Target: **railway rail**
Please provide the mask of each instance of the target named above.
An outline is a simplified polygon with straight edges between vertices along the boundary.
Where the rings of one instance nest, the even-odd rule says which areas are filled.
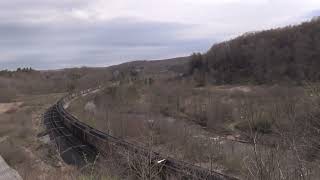
[[[157,152],[151,151],[147,148],[130,143],[120,138],[118,138],[95,129],[79,120],[67,111],[65,108],[73,99],[102,89],[102,87],[97,87],[99,88],[90,89],[75,93],[70,94],[62,98],[45,113],[44,118],[44,123],[50,136],[55,142],[61,156],[67,163],[80,165],[84,165],[86,162],[94,159],[97,153],[101,154],[103,156],[107,156],[114,147],[123,149],[130,154],[137,154],[146,157],[152,157],[152,164],[157,165],[163,173],[174,174],[187,179],[197,179],[220,180],[238,180],[238,179],[218,172],[197,166],[187,162],[181,161],[171,157],[165,156]]]

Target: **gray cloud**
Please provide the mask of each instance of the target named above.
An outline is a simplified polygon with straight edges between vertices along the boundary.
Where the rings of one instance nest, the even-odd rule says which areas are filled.
[[[187,55],[194,51],[205,51],[211,44],[214,39],[198,39],[190,40],[180,39],[177,33],[182,30],[191,27],[188,25],[173,23],[143,22],[132,19],[116,19],[97,23],[91,23],[79,21],[75,21],[57,24],[53,23],[29,24],[23,23],[0,23],[0,53],[5,54],[0,57],[1,69],[7,68],[12,69],[21,66],[31,66],[38,69],[57,68],[86,65],[90,66],[109,65],[131,60],[144,59],[156,59]]]
[[[0,4],[0,69],[14,69],[21,66],[30,66],[40,69],[47,69],[77,66],[105,66],[133,60],[158,59],[188,55],[195,51],[205,52],[214,43],[240,34],[244,32],[285,25],[298,22],[320,14],[316,7],[320,3],[315,0],[308,0],[304,1],[294,0],[273,1],[265,0],[245,0],[241,1],[237,0],[204,0],[194,1],[190,0],[160,1],[140,0],[136,2],[129,0],[110,0],[106,1],[94,0],[27,0],[12,0],[8,1],[2,0]]]
[[[320,9],[318,10],[313,11],[307,16],[310,17],[311,17],[311,18],[316,16],[320,16]]]

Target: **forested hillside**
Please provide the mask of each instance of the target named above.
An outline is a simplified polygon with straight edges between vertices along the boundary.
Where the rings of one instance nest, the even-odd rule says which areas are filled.
[[[311,21],[295,26],[290,26],[283,28],[269,30],[245,34],[232,40],[214,45],[208,52],[203,55],[199,54],[193,54],[190,66],[190,72],[201,85],[207,82],[220,84],[229,83],[252,83],[259,84],[270,83],[289,82],[300,83],[304,81],[320,81],[320,18],[316,18]]]

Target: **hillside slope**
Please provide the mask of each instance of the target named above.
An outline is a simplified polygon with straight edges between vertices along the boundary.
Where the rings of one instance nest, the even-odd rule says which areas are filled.
[[[194,53],[190,69],[190,73],[197,77],[201,81],[221,84],[226,83],[246,83],[246,82],[262,84],[263,83],[274,83],[291,81],[300,83],[304,81],[318,81],[320,77],[320,17],[308,22],[295,26],[290,26],[283,28],[275,29],[252,33],[248,33],[232,40],[214,45],[207,53],[203,55]]]

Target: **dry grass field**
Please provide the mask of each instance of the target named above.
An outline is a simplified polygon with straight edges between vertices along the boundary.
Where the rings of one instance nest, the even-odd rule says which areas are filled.
[[[309,126],[317,121],[319,109],[318,85],[293,86],[289,85],[231,85],[196,87],[189,81],[175,79],[176,76],[157,76],[150,79],[148,75],[142,73],[142,75],[127,76],[112,84],[102,91],[79,98],[70,105],[68,110],[86,123],[98,129],[114,135],[145,146],[152,144],[152,149],[206,168],[248,179],[255,179],[259,176],[275,179],[281,176],[285,178],[304,176],[309,179],[315,179],[319,176],[318,171],[319,158],[308,161],[309,157],[319,157],[317,154],[312,153],[317,146],[318,141],[311,140],[316,136],[318,131],[312,131],[311,128],[318,128],[318,126]]]
[[[11,167],[17,170],[21,177],[26,180],[47,180],[63,179],[67,180],[72,179],[95,179],[88,175],[87,170],[82,170],[65,164],[60,157],[55,146],[48,136],[42,136],[46,129],[42,123],[43,114],[46,110],[67,93],[69,84],[69,79],[67,74],[78,74],[77,70],[70,72],[66,71],[56,72],[11,72],[5,71],[0,73],[0,154]],[[86,73],[82,71],[80,78],[89,79],[84,77]],[[76,82],[74,88],[87,88],[79,86]],[[104,175],[105,179],[116,179],[111,177]]]

